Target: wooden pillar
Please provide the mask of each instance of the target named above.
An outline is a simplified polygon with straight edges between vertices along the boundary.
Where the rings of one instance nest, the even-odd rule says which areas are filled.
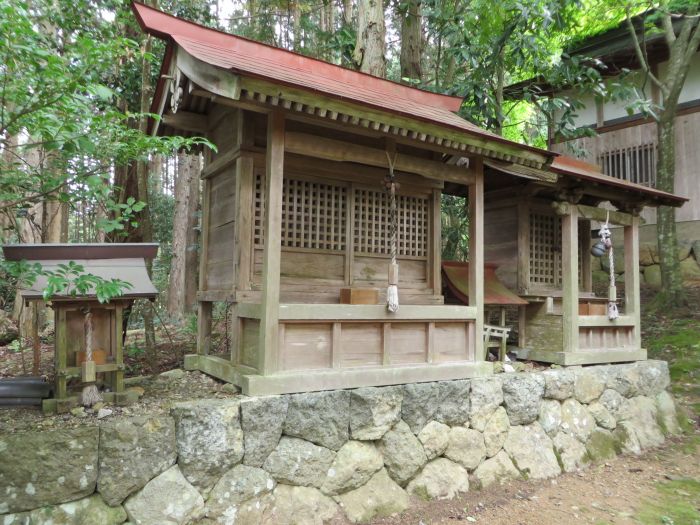
[[[279,351],[279,318],[281,235],[281,227],[285,134],[284,114],[278,109],[268,115],[266,163],[264,229],[265,237],[262,278],[263,287],[261,301],[261,312],[258,354],[260,373],[264,375],[274,373],[278,366],[277,359]]]
[[[477,362],[485,359],[485,349],[483,337],[484,323],[484,199],[484,187],[483,164],[481,157],[474,159],[475,182],[469,186],[469,227],[470,231],[469,246],[469,305],[476,307],[475,334],[474,340],[475,358]]]
[[[640,220],[638,216],[632,216],[632,224],[624,227],[625,284],[625,305],[624,314],[634,318],[633,338],[635,349],[637,350],[641,349],[640,314],[640,288],[639,265],[639,224]]]
[[[567,211],[562,217],[562,278],[563,300],[562,310],[563,336],[563,351],[568,352],[576,352],[578,348],[578,306],[579,290],[578,267],[578,248],[579,244],[578,229],[578,208],[574,206],[568,206]]]
[[[441,237],[441,199],[442,191],[435,189],[432,193],[431,206],[430,233],[431,237],[430,248],[430,279],[433,290],[433,295],[438,296],[442,295],[441,276],[441,250],[442,246]]]
[[[518,220],[518,240],[517,244],[518,254],[518,293],[524,295],[528,294],[530,281],[530,209],[529,202],[519,201],[517,206]]]
[[[199,280],[198,287],[199,291],[205,291],[207,287],[208,257],[209,251],[210,208],[211,180],[207,178],[204,180],[202,192],[201,243],[201,248],[199,270]],[[198,310],[197,327],[198,331],[197,340],[197,355],[208,355],[211,347],[212,315],[213,304],[210,302],[198,301]],[[207,152],[207,166],[211,161],[211,153]]]
[[[116,338],[114,342],[114,360],[118,367],[113,376],[114,380],[113,387],[114,391],[118,394],[124,392],[124,378],[125,372],[123,356],[122,333],[122,324],[124,303],[116,303],[114,311],[114,329],[112,335]]]
[[[235,194],[236,204],[236,218],[234,240],[234,290],[251,290],[251,282],[253,246],[252,231],[253,204],[255,187],[254,162],[249,150],[253,145],[253,133],[252,120],[246,120],[247,113],[243,110],[239,110],[237,116],[238,120],[237,125],[238,145],[241,149],[240,155],[236,161],[236,190]]]
[[[55,354],[56,388],[55,397],[60,400],[67,398],[67,378],[66,374],[68,345],[67,332],[67,326],[66,311],[64,307],[58,306],[55,309]]]

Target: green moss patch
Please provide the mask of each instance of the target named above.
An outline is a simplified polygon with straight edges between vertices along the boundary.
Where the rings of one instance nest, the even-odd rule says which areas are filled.
[[[637,517],[643,525],[700,525],[700,481],[687,479],[672,481],[665,483],[658,483],[656,487],[658,497],[647,499]]]

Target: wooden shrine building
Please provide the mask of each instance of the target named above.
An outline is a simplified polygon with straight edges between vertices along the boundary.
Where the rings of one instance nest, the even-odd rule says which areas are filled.
[[[151,125],[152,133],[208,137],[218,149],[205,151],[203,213],[199,290],[198,353],[187,357],[185,365],[239,385],[245,394],[256,395],[463,378],[489,374],[492,366],[484,360],[484,249],[491,250],[488,218],[494,202],[509,200],[516,217],[523,213],[520,202],[557,201],[562,219],[561,242],[567,246],[560,281],[565,289],[578,272],[579,220],[590,216],[579,197],[588,180],[567,170],[550,171],[557,154],[509,141],[478,128],[456,115],[462,99],[430,93],[203,27],[134,3],[136,17],[145,31],[166,41],[167,47],[151,110],[162,117]],[[470,223],[469,305],[444,305],[441,278],[441,194],[445,192],[468,195]],[[225,301],[232,311],[230,355],[212,355],[212,304]],[[633,231],[637,223],[632,208],[647,202],[680,203],[675,197],[638,187],[629,193],[612,186],[611,193],[631,203],[623,223]],[[563,300],[565,334],[554,348],[561,354],[579,337],[577,292],[571,284],[572,298]],[[384,305],[392,248],[396,250],[400,307],[394,314]],[[377,304],[341,304],[341,290],[380,289]],[[588,208],[595,207],[612,181],[599,175]],[[638,308],[628,315],[635,319],[632,359],[639,359]],[[388,196],[387,178],[393,172],[398,187],[395,201]]]

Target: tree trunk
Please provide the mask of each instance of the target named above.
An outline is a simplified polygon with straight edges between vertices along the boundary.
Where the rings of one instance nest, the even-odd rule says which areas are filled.
[[[196,248],[197,238],[196,225],[199,200],[199,156],[180,153],[178,157],[178,167],[175,185],[175,205],[173,225],[172,255],[168,294],[168,313],[173,320],[181,322],[185,313],[191,311],[196,298],[197,282],[197,252]]]
[[[302,44],[301,17],[301,7],[298,0],[292,3],[292,13],[293,35],[293,50],[297,52],[301,52],[302,48]]]
[[[343,0],[343,23],[348,26],[352,26],[353,12],[353,0]]]
[[[406,79],[420,81],[422,78],[421,57],[422,45],[422,32],[420,8],[421,4],[420,0],[408,0],[408,5],[398,11],[401,17],[401,47],[400,56],[401,78],[403,83]]]
[[[386,76],[385,39],[386,32],[384,20],[384,13],[382,0],[360,0],[358,6],[358,18],[356,46],[354,52],[354,61],[361,72],[384,78]]]
[[[662,290],[662,302],[671,305],[680,305],[684,299],[683,285],[680,272],[680,264],[678,258],[678,245],[676,231],[675,208],[666,206],[660,206],[657,212],[657,238],[660,263]],[[675,164],[675,109],[665,108],[664,113],[657,125],[658,149],[657,172],[657,189],[669,192],[674,192]]]

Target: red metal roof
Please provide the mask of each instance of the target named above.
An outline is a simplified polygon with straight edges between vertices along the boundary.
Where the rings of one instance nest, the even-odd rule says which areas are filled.
[[[246,76],[268,80],[280,84],[298,88],[395,114],[409,117],[514,146],[522,150],[533,151],[547,157],[555,156],[552,152],[510,141],[480,128],[456,115],[462,102],[461,98],[429,92],[349,69],[323,61],[202,26],[173,16],[133,1],[132,7],[142,29],[152,35],[177,44],[194,57],[202,62]],[[162,89],[157,91],[156,98],[165,95]]]
[[[622,188],[634,193],[640,193],[648,196],[659,203],[671,206],[680,206],[687,202],[687,198],[679,196],[649,187],[606,175],[601,172],[599,167],[590,163],[571,157],[563,155],[558,155],[554,160],[549,169],[553,172],[561,175],[570,176],[599,183],[604,185]]]

